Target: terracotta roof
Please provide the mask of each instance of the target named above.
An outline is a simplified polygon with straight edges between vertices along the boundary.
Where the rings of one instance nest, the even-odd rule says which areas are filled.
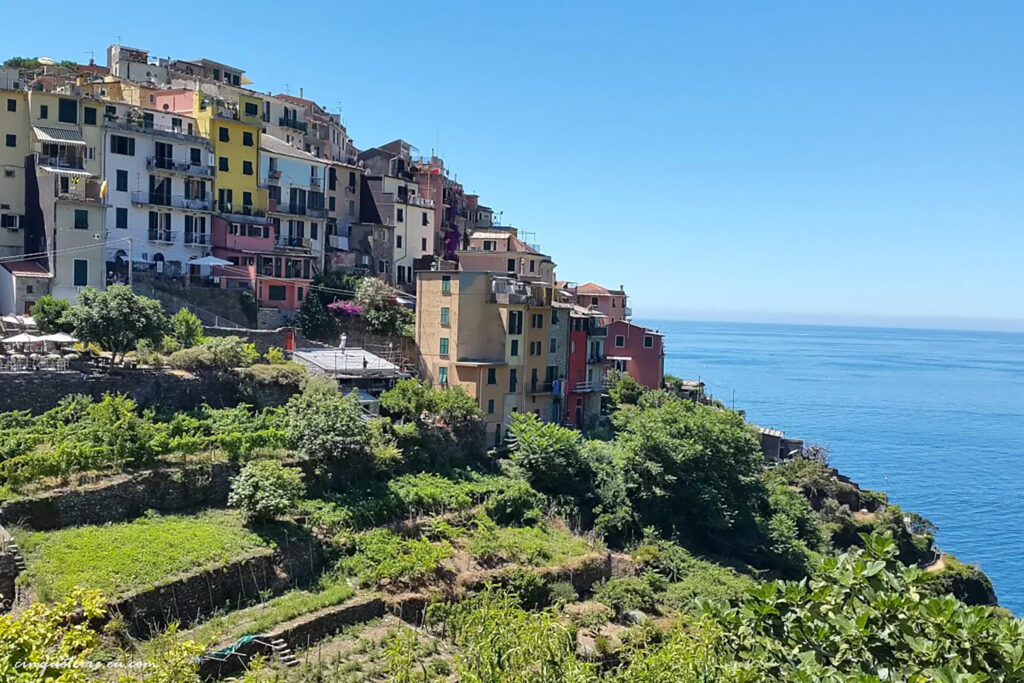
[[[28,260],[14,261],[4,263],[1,265],[14,275],[49,275],[49,271],[37,262]]]
[[[604,294],[609,294],[610,292],[605,288],[592,282],[588,282],[577,287],[577,291],[581,293]]]

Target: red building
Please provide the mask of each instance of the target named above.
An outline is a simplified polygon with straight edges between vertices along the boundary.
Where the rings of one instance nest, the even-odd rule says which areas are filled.
[[[222,287],[231,289],[244,288],[252,292],[260,306],[291,312],[300,308],[308,292],[314,271],[313,255],[302,241],[276,236],[273,224],[246,223],[228,220],[214,215],[211,223],[213,256],[232,262],[231,266],[214,266],[212,274]]]
[[[664,375],[664,338],[662,334],[625,320],[618,320],[609,324],[606,348],[608,367],[617,369],[627,373],[642,385],[650,389],[657,389],[662,386]]]
[[[569,315],[569,340],[566,383],[566,422],[579,429],[591,428],[600,416],[601,398],[604,387],[605,364],[604,343],[609,329],[603,325],[599,314],[576,306]]]

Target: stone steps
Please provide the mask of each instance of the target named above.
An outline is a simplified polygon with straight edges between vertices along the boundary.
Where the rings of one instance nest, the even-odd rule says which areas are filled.
[[[278,638],[270,642],[275,655],[281,663],[288,667],[294,667],[301,664],[294,654],[291,649],[283,639]]]

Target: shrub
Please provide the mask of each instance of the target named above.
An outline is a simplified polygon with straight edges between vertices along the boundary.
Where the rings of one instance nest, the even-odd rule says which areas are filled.
[[[535,572],[527,569],[518,568],[503,572],[498,578],[497,583],[518,597],[520,605],[526,609],[538,609],[547,605],[551,602],[551,592],[544,579]]]
[[[205,340],[201,346],[212,354],[214,367],[225,369],[229,368],[246,367],[252,365],[259,356],[253,344],[246,343],[242,338],[235,336],[226,336],[224,337],[212,337]]]
[[[267,352],[263,355],[266,362],[272,365],[284,364],[286,360],[283,350],[279,347],[273,346],[268,348]]]
[[[617,618],[621,618],[627,611],[636,610],[647,612],[654,610],[655,605],[655,594],[650,584],[642,578],[630,577],[610,579],[599,586],[595,592],[594,599],[610,608]]]
[[[40,332],[47,334],[61,332],[70,333],[74,327],[64,319],[65,314],[71,307],[67,300],[54,298],[49,295],[45,295],[34,304],[31,310],[31,314]]]
[[[544,502],[544,497],[529,486],[526,482],[516,481],[506,489],[493,495],[486,504],[485,509],[489,516],[498,523],[504,525],[531,525],[539,523],[544,518],[540,509]]]
[[[182,348],[189,348],[200,344],[203,340],[203,328],[200,319],[194,314],[186,308],[182,308],[170,318],[170,323],[173,337]]]
[[[164,333],[167,323],[159,302],[133,293],[129,287],[122,285],[112,285],[104,291],[99,291],[87,286],[79,295],[78,304],[67,310],[60,320],[73,326],[75,336],[87,343],[96,343],[105,350],[111,352],[111,364],[115,363],[120,356],[133,349],[139,340],[146,339],[156,342]]]
[[[339,331],[339,326],[337,321],[325,308],[319,296],[307,296],[299,312],[298,318],[303,335],[307,338],[324,341],[335,338]]]
[[[274,385],[300,388],[307,375],[306,368],[301,363],[288,362],[280,364],[261,364],[241,369],[239,375],[243,380],[251,382],[259,386],[270,386]]]
[[[630,405],[638,405],[644,392],[644,387],[639,384],[633,377],[626,373],[615,370],[610,370],[607,377],[608,391],[609,396],[612,402],[613,406]]]
[[[214,367],[216,360],[213,352],[202,346],[179,350],[170,355],[169,361],[170,365],[175,368],[190,370],[197,370],[208,369]]]
[[[355,536],[351,544],[354,554],[339,563],[339,569],[345,573],[357,576],[363,585],[372,585],[386,579],[391,582],[401,581],[413,583],[426,579],[437,570],[441,562],[453,554],[452,546],[446,540],[435,544],[425,539],[405,539],[386,529],[379,529]]]
[[[247,463],[233,480],[228,502],[230,506],[239,508],[248,522],[268,521],[278,517],[292,508],[304,493],[305,489],[301,473],[297,468],[289,468],[276,461],[270,460],[258,460]]]
[[[286,407],[287,429],[299,453],[309,458],[323,462],[336,461],[351,461],[367,457],[371,441],[370,429],[355,397],[338,394],[305,392],[291,397]]]

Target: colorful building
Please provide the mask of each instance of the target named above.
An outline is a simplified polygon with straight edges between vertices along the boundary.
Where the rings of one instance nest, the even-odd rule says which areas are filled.
[[[664,374],[664,336],[658,332],[625,320],[616,320],[609,325],[606,345],[608,366],[628,374],[643,386],[649,389],[658,389],[663,386]]]

